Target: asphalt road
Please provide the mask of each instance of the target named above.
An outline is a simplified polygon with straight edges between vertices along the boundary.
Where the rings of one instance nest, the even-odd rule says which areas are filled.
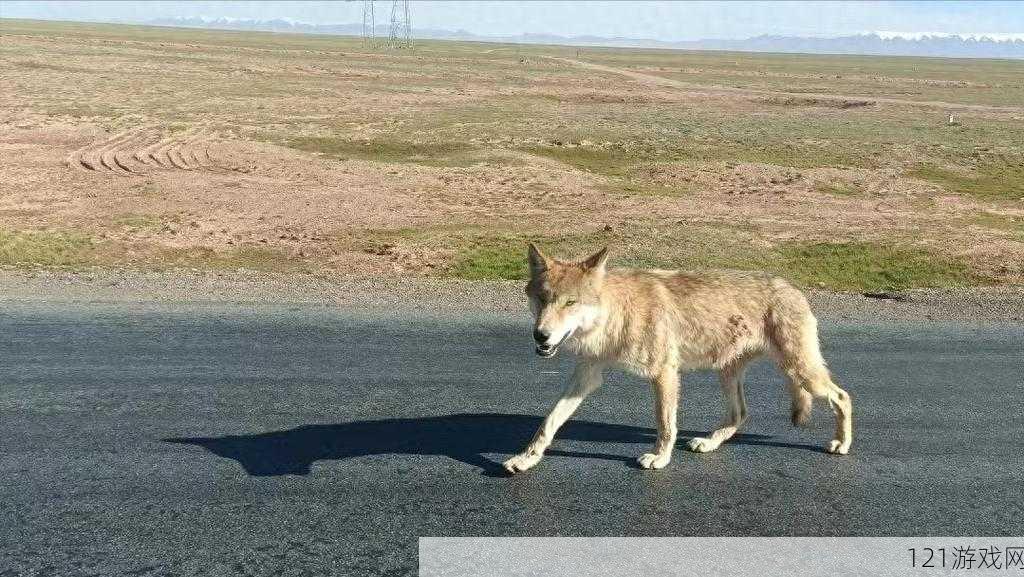
[[[550,362],[535,358],[524,319],[479,314],[458,318],[353,315],[322,307],[7,304],[0,312],[0,575],[415,575],[417,536],[812,535],[1021,535],[1024,492],[1024,327],[1017,325],[822,325],[827,359],[855,401],[855,443],[850,457],[834,457],[820,451],[831,431],[831,417],[819,407],[809,431],[790,428],[781,378],[768,364],[758,365],[746,378],[751,417],[746,434],[707,456],[678,450],[672,465],[661,471],[641,471],[632,464],[653,439],[649,387],[633,377],[614,372],[563,431],[547,459],[529,473],[512,478],[501,475],[498,463],[523,445],[560,390],[571,364],[563,355]],[[701,372],[684,381],[680,448],[689,436],[712,429],[724,411],[715,379]]]

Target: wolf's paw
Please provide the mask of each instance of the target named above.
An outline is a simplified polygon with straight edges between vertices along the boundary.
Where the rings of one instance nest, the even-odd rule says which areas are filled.
[[[505,461],[503,464],[504,469],[510,473],[514,474],[518,472],[526,471],[536,465],[541,459],[543,455],[537,454],[532,454],[524,453],[515,456]]]
[[[687,445],[688,449],[697,453],[705,453],[713,451],[718,448],[720,444],[709,438],[701,437],[695,437],[688,442]]]
[[[641,468],[646,469],[660,469],[666,466],[670,462],[671,456],[670,454],[665,454],[661,455],[650,453],[646,453],[638,458],[638,463]]]
[[[843,442],[839,440],[832,440],[829,445],[827,451],[832,454],[845,455],[849,453],[850,446],[850,442]]]

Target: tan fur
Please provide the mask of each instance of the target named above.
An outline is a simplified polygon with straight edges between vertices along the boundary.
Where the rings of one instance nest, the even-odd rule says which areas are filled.
[[[535,319],[538,354],[552,357],[561,345],[571,348],[579,360],[571,382],[524,452],[504,462],[510,472],[523,471],[537,464],[559,429],[587,395],[600,386],[603,369],[615,364],[652,380],[658,436],[653,451],[638,459],[643,468],[660,468],[668,464],[676,439],[679,372],[697,369],[718,369],[727,405],[726,421],[708,437],[691,439],[687,447],[696,452],[711,452],[739,430],[748,416],[741,378],[749,362],[767,353],[773,356],[786,377],[792,398],[791,416],[794,424],[806,423],[814,398],[825,399],[835,414],[836,432],[827,451],[846,455],[852,441],[852,404],[850,396],[833,382],[820,352],[815,318],[801,292],[782,279],[759,273],[711,271],[606,270],[606,249],[580,263],[563,262],[547,257],[531,244],[529,254],[531,277],[526,290]]]

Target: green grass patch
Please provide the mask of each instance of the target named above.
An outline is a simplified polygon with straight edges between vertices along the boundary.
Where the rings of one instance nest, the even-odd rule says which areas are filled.
[[[803,169],[822,167],[846,167],[875,168],[878,162],[858,146],[848,146],[844,143],[813,145],[790,141],[762,143],[754,140],[747,142],[708,147],[703,160],[724,160],[766,164]]]
[[[966,263],[916,248],[860,242],[842,243],[788,244],[774,249],[767,265],[770,270],[800,284],[811,286],[821,286],[834,290],[904,290],[917,287],[945,287],[984,284],[986,279],[973,272]]]
[[[244,269],[256,271],[285,273],[306,271],[307,267],[303,261],[291,258],[284,251],[267,247],[244,246],[230,251],[217,251],[208,247],[199,247],[183,249],[166,249],[158,251],[149,264],[157,268],[194,268],[206,270],[229,270]]]
[[[492,235],[480,235],[456,240],[455,244],[459,247],[454,262],[447,272],[452,276],[469,280],[520,280],[528,277],[527,254],[527,243],[535,240],[541,248],[550,254],[565,258],[581,258],[614,240],[613,236],[602,232],[586,234],[573,234],[560,236]]]
[[[524,152],[548,158],[587,172],[612,177],[629,177],[637,167],[645,162],[670,160],[665,153],[650,149],[627,149],[618,147],[602,148],[580,147],[542,146],[531,146],[519,148]]]
[[[89,236],[80,233],[43,231],[0,231],[0,265],[55,267],[81,265],[91,262],[94,257],[93,244]]]
[[[451,270],[451,274],[456,277],[471,280],[488,280],[493,279],[516,280],[525,278],[528,274],[525,247],[524,243],[522,246],[477,246],[464,250]]]
[[[115,227],[138,231],[139,230],[149,230],[160,229],[163,225],[163,221],[159,216],[152,215],[129,213],[118,215],[111,219],[111,224]]]
[[[932,182],[939,185],[949,192],[971,196],[985,200],[1017,200],[1024,197],[1024,159],[1015,160],[1007,158],[981,163],[970,176],[932,165],[921,165],[908,172],[908,176]]]
[[[308,152],[312,152],[343,160],[354,159],[390,163],[412,163],[436,166],[463,166],[475,163],[473,147],[465,144],[452,142],[430,143],[419,143],[399,141],[356,141],[331,137],[299,137],[286,140],[284,145]]]
[[[985,228],[1012,233],[1013,236],[1018,240],[1024,241],[1024,217],[1016,217],[1008,215],[1002,215],[989,212],[982,212],[968,218],[966,222]]]
[[[446,253],[442,265],[434,270],[442,275],[471,280],[513,280],[527,278],[526,258],[528,242],[537,242],[546,250],[563,257],[581,257],[614,240],[614,235],[603,232],[566,234],[560,236],[525,233],[509,229],[495,230],[473,224],[449,224],[419,228],[375,229],[351,230],[337,235],[336,247],[344,251],[358,251],[387,257],[397,252],[424,250],[436,253]]]
[[[692,270],[713,269],[764,270],[788,279],[799,285],[840,291],[901,290],[922,287],[974,286],[988,283],[989,279],[971,270],[966,263],[919,249],[863,242],[802,244],[792,243],[770,249],[752,250],[738,246],[710,248],[705,252],[694,251],[695,247],[682,247],[681,251],[638,253],[629,249],[627,240],[612,240],[613,266],[627,266]],[[526,240],[518,237],[490,238],[479,239],[464,244],[449,272],[452,276],[470,280],[519,280],[527,278]],[[607,244],[609,239],[595,234],[570,237],[540,239],[540,245],[552,254],[582,256]]]
[[[521,147],[521,151],[555,160],[584,171],[609,177],[638,181],[637,173],[642,169],[658,163],[699,162],[749,162],[801,169],[821,167],[871,167],[874,163],[867,159],[857,150],[789,143],[762,143],[752,142],[728,142],[696,143],[686,146],[659,146],[643,142],[634,146],[598,148],[586,147],[537,146]],[[644,187],[637,182],[632,182],[636,186]]]
[[[820,193],[838,196],[855,196],[860,195],[863,191],[856,185],[852,183],[841,181],[832,181],[834,182],[822,183],[816,185],[815,190]]]
[[[287,253],[270,247],[246,246],[228,251],[216,251],[208,246],[183,249],[146,245],[131,246],[114,241],[95,242],[90,236],[76,232],[32,231],[0,231],[0,265],[15,266],[26,268],[72,268],[90,266],[135,266],[152,270],[163,270],[177,268],[194,268],[206,270],[232,270],[241,268],[267,272],[304,272],[308,266],[301,260],[290,258]],[[132,215],[114,219],[126,223],[153,226],[153,218]]]

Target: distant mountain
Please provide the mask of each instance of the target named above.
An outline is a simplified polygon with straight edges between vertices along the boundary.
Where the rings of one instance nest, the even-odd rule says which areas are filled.
[[[703,40],[690,43],[675,43],[678,48],[767,52],[830,54],[891,55],[966,58],[1007,58],[1024,59],[1024,35],[1018,38],[995,38],[987,36],[933,35],[917,35],[909,37],[872,33],[829,38],[792,37],[764,35],[742,40]]]
[[[245,30],[287,33],[298,33],[336,35],[362,35],[362,27],[361,23],[343,24],[311,24],[285,19],[257,20],[226,18],[193,18],[180,17],[176,18],[161,18],[144,21],[146,25],[231,30]],[[416,38],[443,39],[484,39],[464,30],[455,31],[428,29],[412,29],[412,35]],[[376,37],[387,36],[389,32],[389,26],[378,23],[375,27]]]
[[[174,18],[160,18],[149,20],[143,23],[151,25],[196,28],[205,28],[229,30],[246,30],[295,33],[312,33],[342,35],[359,35],[362,31],[361,24],[339,24],[317,25],[282,19],[264,20],[258,20],[222,18],[176,17]],[[379,31],[385,31],[384,27],[378,26]]]
[[[465,31],[413,28],[412,35],[416,38],[510,43],[707,50],[826,54],[890,55],[966,58],[1001,58],[1024,59],[1024,34],[965,34],[876,32],[838,37],[804,37],[765,35],[744,39],[710,39],[690,41],[662,41],[649,39],[613,38],[594,36],[567,36],[527,33],[514,36],[484,36]],[[362,33],[362,24],[312,24],[283,19],[259,20],[220,18],[159,18],[144,23],[153,25],[182,27],[339,35],[358,35]],[[389,27],[378,24],[375,28],[376,36],[387,36]]]

